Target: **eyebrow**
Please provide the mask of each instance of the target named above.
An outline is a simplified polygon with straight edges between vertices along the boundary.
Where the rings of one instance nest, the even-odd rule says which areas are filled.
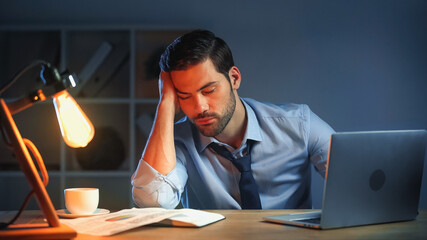
[[[206,84],[197,90],[197,91],[201,91],[206,88],[217,83],[219,81],[212,81],[214,82],[210,82]],[[183,92],[179,90],[176,88],[175,87],[176,92],[180,94],[187,95],[192,93]]]

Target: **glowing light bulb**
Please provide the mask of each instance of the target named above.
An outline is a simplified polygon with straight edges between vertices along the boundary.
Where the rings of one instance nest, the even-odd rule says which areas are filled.
[[[77,103],[71,95],[65,90],[54,95],[53,101],[54,103],[56,113],[60,127],[61,133],[64,140],[67,145],[74,148],[84,147],[91,141],[94,136],[94,128],[92,124],[88,118],[81,109]]]

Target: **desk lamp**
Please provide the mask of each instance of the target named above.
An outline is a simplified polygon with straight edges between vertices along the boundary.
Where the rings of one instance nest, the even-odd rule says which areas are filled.
[[[26,239],[65,239],[74,238],[77,234],[74,230],[60,223],[50,198],[45,187],[48,182],[48,177],[46,168],[40,154],[37,149],[31,141],[22,137],[13,119],[13,115],[33,105],[34,103],[43,101],[49,98],[53,98],[56,113],[59,123],[62,136],[66,144],[74,148],[85,147],[92,139],[94,135],[94,128],[92,124],[71,95],[67,92],[67,88],[76,86],[75,75],[66,73],[59,74],[58,70],[45,61],[36,61],[25,68],[10,82],[0,90],[0,95],[21,77],[24,72],[36,67],[41,67],[40,76],[39,76],[43,83],[43,87],[32,92],[27,96],[8,104],[0,97],[0,121],[1,131],[6,143],[14,152],[32,190],[25,200],[24,203],[16,217],[7,224],[3,223],[2,229],[0,231],[0,238],[4,238],[11,239],[15,238]],[[20,225],[16,224],[10,225],[21,214],[33,192],[35,194],[38,204],[48,222],[45,224],[28,224]],[[43,177],[41,178],[29,152],[30,150],[36,161],[39,169]]]

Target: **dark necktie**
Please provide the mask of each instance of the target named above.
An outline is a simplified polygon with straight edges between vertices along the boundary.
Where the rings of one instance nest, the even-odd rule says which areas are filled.
[[[241,205],[242,209],[262,209],[261,204],[257,186],[253,177],[251,167],[251,154],[250,154],[252,142],[247,140],[247,155],[240,158],[234,158],[230,151],[229,151],[224,147],[212,142],[209,146],[212,149],[218,154],[231,161],[236,168],[240,171],[241,175],[239,186],[241,198]]]

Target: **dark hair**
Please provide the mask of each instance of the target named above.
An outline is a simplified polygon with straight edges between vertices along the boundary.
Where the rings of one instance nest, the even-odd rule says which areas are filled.
[[[225,41],[220,38],[216,37],[214,33],[206,30],[195,30],[178,38],[168,46],[162,55],[159,64],[162,71],[168,72],[176,70],[184,70],[189,67],[203,62],[209,58],[213,63],[217,71],[225,75],[227,79],[230,68],[234,66],[234,62],[231,51]]]

